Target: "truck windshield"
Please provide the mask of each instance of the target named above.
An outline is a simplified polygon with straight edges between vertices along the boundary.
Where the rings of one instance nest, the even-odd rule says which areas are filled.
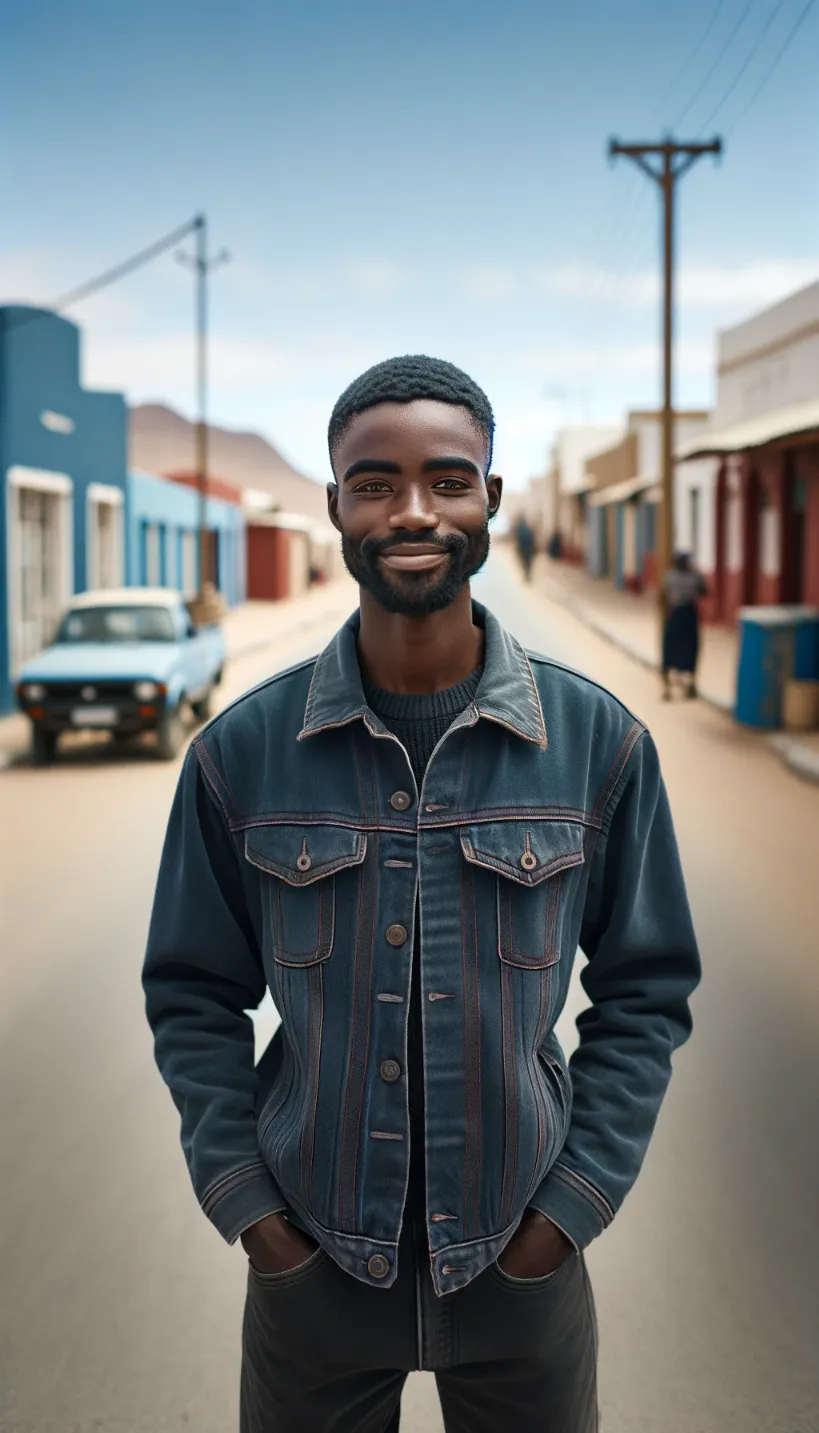
[[[174,642],[175,634],[171,612],[165,607],[100,606],[80,609],[67,614],[60,626],[56,641],[64,643]]]

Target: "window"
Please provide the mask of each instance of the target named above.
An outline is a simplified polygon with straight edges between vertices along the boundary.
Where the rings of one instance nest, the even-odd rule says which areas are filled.
[[[81,608],[69,613],[61,625],[57,639],[61,643],[173,642],[175,637],[172,615],[168,608],[145,606],[101,606]]]

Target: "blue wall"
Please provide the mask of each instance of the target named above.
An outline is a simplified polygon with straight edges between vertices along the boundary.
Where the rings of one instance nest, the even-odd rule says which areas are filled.
[[[7,472],[16,465],[66,474],[73,482],[73,524],[74,590],[86,587],[87,490],[90,483],[102,483],[124,490],[127,460],[127,414],[123,395],[85,390],[80,385],[80,332],[75,324],[49,311],[23,306],[0,306],[0,552],[3,574],[7,573]],[[5,577],[0,585],[0,712],[14,705],[9,672],[8,592]],[[42,423],[43,412],[54,412],[74,425],[69,432],[54,432]]]
[[[183,533],[198,535],[198,496],[195,490],[139,471],[128,472],[126,487],[126,580],[129,585],[144,585],[146,581],[145,563],[148,527],[158,528],[160,536],[160,582],[182,590],[182,555]],[[244,514],[239,506],[211,497],[207,502],[206,519],[208,528],[218,533],[219,567],[219,587],[228,606],[235,605],[246,598],[246,543]],[[196,541],[196,579],[198,583],[198,541]]]

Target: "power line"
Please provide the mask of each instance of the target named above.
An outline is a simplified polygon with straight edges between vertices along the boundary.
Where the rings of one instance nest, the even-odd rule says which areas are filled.
[[[724,8],[725,0],[718,0],[706,28],[680,68],[671,84],[660,102],[655,108],[653,118],[657,118],[682,79],[688,72],[692,64],[699,56],[711,35]]]
[[[739,114],[734,120],[727,134],[732,134],[750,111],[778,67],[797,35],[814,4],[816,0],[808,0],[800,13],[769,68]]]
[[[198,227],[198,218],[187,222],[172,232],[113,268],[70,291],[47,306],[52,309],[59,310],[68,307],[117,281],[181,241]]]
[[[97,292],[129,274],[169,249],[200,227],[201,219],[197,216],[121,263],[64,294],[52,302],[40,305],[32,312],[17,315],[13,320],[4,324],[5,332],[41,318],[41,309],[58,313]]]
[[[713,122],[724,106],[735,92],[788,0],[777,0],[764,26],[728,88],[703,123],[700,129],[700,134],[711,128]]]
[[[753,7],[755,0],[748,0],[709,69],[689,99],[687,103],[675,122],[673,128],[678,129],[683,120],[694,106],[710,82],[740,31]]]

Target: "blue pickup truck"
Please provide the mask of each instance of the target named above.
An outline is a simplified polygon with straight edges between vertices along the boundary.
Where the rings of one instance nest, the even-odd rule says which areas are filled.
[[[173,590],[136,588],[78,594],[66,610],[52,645],[25,664],[17,683],[18,704],[32,723],[32,757],[38,766],[54,761],[61,732],[84,730],[108,731],[117,738],[151,732],[156,734],[158,755],[169,760],[176,756],[185,738],[184,710],[186,703],[201,721],[210,717],[213,694],[222,679],[226,659],[223,634],[218,623],[196,627],[180,594]]]

